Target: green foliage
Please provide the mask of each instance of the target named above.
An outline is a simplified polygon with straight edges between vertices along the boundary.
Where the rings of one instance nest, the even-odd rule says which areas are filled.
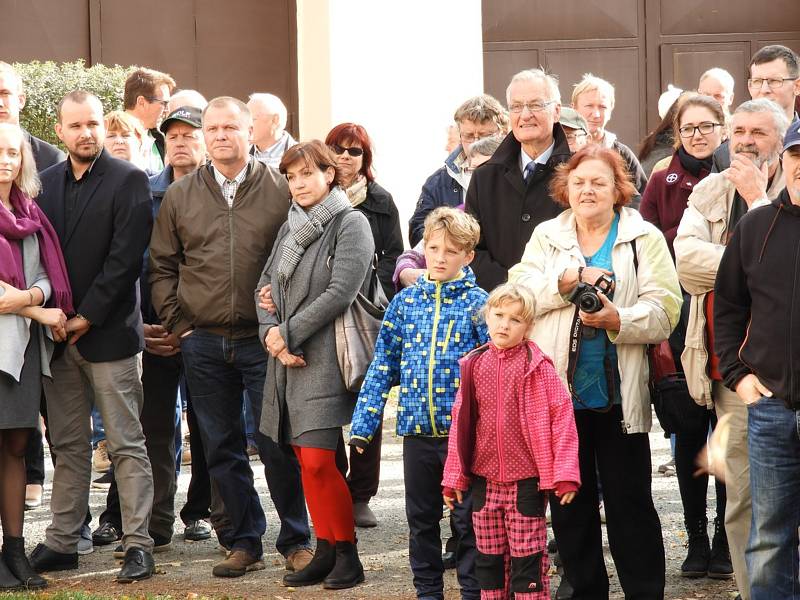
[[[26,104],[20,116],[21,125],[33,135],[56,145],[60,145],[54,131],[58,103],[65,94],[74,90],[83,89],[93,93],[99,97],[106,113],[116,109],[121,109],[124,83],[128,75],[135,67],[107,66],[100,64],[86,68],[83,59],[72,62],[57,64],[51,61],[46,62],[14,63],[14,67],[22,79],[27,97]]]

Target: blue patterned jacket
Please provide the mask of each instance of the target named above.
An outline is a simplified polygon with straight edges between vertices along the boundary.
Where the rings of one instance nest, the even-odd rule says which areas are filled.
[[[447,436],[451,425],[451,411],[460,382],[459,358],[488,340],[487,328],[480,314],[488,294],[476,284],[474,273],[466,266],[461,278],[443,283],[431,281],[424,274],[415,284],[398,293],[388,307],[377,341],[374,357],[367,373],[354,411],[351,430],[351,444],[362,446],[371,441],[381,422],[381,418],[391,387],[400,384],[397,420],[397,434],[404,435],[441,437]]]

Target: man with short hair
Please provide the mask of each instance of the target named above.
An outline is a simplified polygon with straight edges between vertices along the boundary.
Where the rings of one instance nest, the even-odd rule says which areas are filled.
[[[444,164],[428,178],[422,188],[420,197],[409,223],[409,240],[412,247],[419,243],[422,238],[425,218],[433,210],[441,206],[456,207],[464,203],[470,178],[468,154],[471,144],[479,139],[500,133],[504,135],[508,132],[508,113],[495,98],[487,94],[482,94],[468,99],[459,106],[454,115],[454,120],[458,129],[460,143],[445,160]]]
[[[797,293],[798,265],[797,249],[800,245],[800,121],[794,121],[784,139],[782,162],[785,187],[771,203],[745,215],[738,224],[721,258],[715,288],[714,321],[716,334],[714,347],[720,358],[720,369],[726,386],[737,394],[747,409],[747,443],[750,465],[750,486],[752,498],[752,524],[746,554],[752,599],[797,598],[800,585],[798,574],[798,531],[800,516],[797,509],[800,492],[800,390],[796,381],[800,360],[798,355],[796,323],[800,322],[800,298]]]
[[[778,155],[787,124],[783,111],[771,100],[759,99],[743,103],[735,111],[731,120],[731,167],[721,173],[710,174],[697,185],[690,196],[674,242],[677,271],[683,288],[691,295],[685,348],[681,357],[690,393],[698,404],[715,409],[718,418],[729,415],[729,434],[724,454],[724,469],[727,501],[725,515],[725,527],[736,583],[743,600],[751,599],[745,555],[751,520],[751,492],[748,453],[748,411],[737,395],[725,387],[728,383],[721,354],[716,354],[719,320],[708,318],[714,313],[717,301],[714,290],[715,281],[719,282],[720,259],[739,220],[777,196],[784,186]]]
[[[243,390],[247,391],[256,419],[259,423],[267,360],[259,338],[253,293],[281,226],[286,220],[289,204],[288,184],[278,171],[247,155],[252,126],[248,106],[233,97],[214,98],[202,113],[203,134],[211,162],[169,186],[157,216],[150,247],[150,277],[152,301],[166,331],[179,336],[185,372],[204,447],[210,477],[224,503],[227,520],[216,528],[221,545],[230,550],[228,557],[212,569],[215,577],[239,577],[249,571],[264,568],[261,538],[265,530],[265,518],[246,453],[241,415]],[[276,546],[287,559],[287,568],[300,568],[310,560],[308,523],[298,461],[293,451],[258,433],[256,437],[273,501],[282,523]]]
[[[734,79],[730,73],[724,69],[718,67],[714,67],[704,72],[699,79],[698,88],[698,93],[704,95],[714,98],[721,106],[725,114],[729,116],[734,96],[734,88],[735,84]]]
[[[508,269],[519,261],[536,225],[561,213],[563,208],[554,202],[550,194],[549,185],[556,167],[569,159],[571,153],[564,131],[559,123],[561,99],[556,78],[539,69],[520,71],[512,79],[506,92],[512,132],[506,136],[492,157],[473,174],[466,198],[466,211],[475,216],[481,227],[480,238],[472,265],[479,286],[489,291],[507,280]]]
[[[124,85],[123,106],[125,112],[138,119],[149,134],[142,141],[142,147],[145,169],[151,173],[160,172],[164,167],[164,161],[165,153],[163,136],[158,129],[161,120],[168,112],[169,97],[176,86],[174,79],[168,74],[146,68],[138,68],[129,75]]]
[[[588,126],[585,120],[574,108],[570,107],[562,106],[559,122],[565,134],[571,152],[574,153],[587,144],[589,135]]]
[[[615,103],[615,89],[611,83],[590,73],[586,73],[580,82],[574,85],[571,100],[572,107],[586,120],[589,128],[589,136],[593,142],[617,151],[625,161],[632,180],[640,195],[644,190],[647,183],[647,177],[636,156],[630,148],[618,140],[616,135],[606,130],[606,126],[611,119]],[[640,201],[640,196],[632,200],[632,206],[637,207]]]
[[[192,107],[204,110],[208,103],[206,99],[201,93],[196,90],[190,89],[182,89],[173,91],[168,104],[168,113],[171,113],[182,107]]]
[[[264,93],[255,93],[250,96],[247,104],[253,118],[253,136],[250,154],[266,164],[277,169],[286,150],[297,143],[285,129],[287,121],[287,110],[281,99],[272,94]]]
[[[752,99],[764,98],[775,102],[781,109],[790,123],[799,118],[795,110],[795,100],[800,94],[800,57],[790,48],[780,45],[769,45],[760,49],[752,56],[749,68],[750,76],[747,81],[748,89]],[[722,172],[730,166],[729,140],[725,140],[714,153],[712,172]]]
[[[8,123],[20,125],[20,111],[24,108],[26,101],[26,96],[22,79],[10,64],[0,61],[0,123]],[[36,169],[40,172],[49,167],[63,161],[66,157],[64,153],[54,146],[32,135],[23,129],[23,133],[31,146],[36,164]]]
[[[127,582],[148,578],[155,572],[152,556],[153,541],[148,532],[153,496],[153,480],[139,417],[143,403],[138,354],[144,346],[137,281],[152,222],[149,187],[146,175],[131,163],[113,158],[102,148],[105,134],[102,104],[96,96],[82,90],[68,93],[59,104],[56,132],[70,153],[67,160],[41,173],[42,191],[37,200],[58,233],[70,279],[77,314],[68,321],[69,342],[51,363],[52,378],[43,381],[48,411],[48,427],[56,460],[51,503],[52,520],[44,541],[31,553],[31,565],[39,572],[78,568],[77,544],[88,501],[91,466],[89,417],[93,402],[103,416],[109,450],[120,485],[124,562],[116,581]]]

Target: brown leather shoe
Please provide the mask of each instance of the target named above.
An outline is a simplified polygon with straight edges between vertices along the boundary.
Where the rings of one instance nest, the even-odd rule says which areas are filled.
[[[238,577],[243,576],[246,572],[266,569],[263,560],[254,557],[245,551],[240,549],[233,549],[227,558],[213,567],[212,574],[217,577]]]
[[[285,566],[286,570],[295,572],[301,570],[307,566],[313,557],[313,554],[311,550],[307,548],[299,548],[291,553],[286,557]]]

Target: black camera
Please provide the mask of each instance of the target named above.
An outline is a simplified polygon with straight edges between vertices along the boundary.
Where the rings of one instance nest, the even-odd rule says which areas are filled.
[[[600,311],[604,305],[597,294],[601,291],[607,298],[611,299],[613,294],[613,279],[604,273],[593,285],[579,281],[567,300],[572,303],[585,313],[594,313]]]

